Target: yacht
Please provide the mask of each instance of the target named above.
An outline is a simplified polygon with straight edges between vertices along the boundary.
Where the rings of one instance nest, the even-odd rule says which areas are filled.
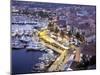
[[[29,42],[28,46],[26,48],[28,51],[33,50],[40,50],[40,48],[38,44],[35,43],[37,42],[32,43],[34,42]]]
[[[19,40],[24,43],[28,43],[30,41],[31,37],[23,35]]]
[[[13,49],[20,49],[25,48],[25,44],[21,43],[22,42],[15,40],[17,41],[12,42],[11,45]]]

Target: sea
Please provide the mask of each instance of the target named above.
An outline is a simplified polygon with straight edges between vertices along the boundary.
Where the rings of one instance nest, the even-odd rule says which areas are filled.
[[[12,74],[23,74],[32,73],[33,71],[33,66],[36,64],[41,62],[38,58],[42,56],[42,54],[46,53],[42,51],[42,52],[38,50],[36,51],[28,51],[25,49],[12,49],[12,63],[11,61],[12,67],[11,65],[12,69]]]

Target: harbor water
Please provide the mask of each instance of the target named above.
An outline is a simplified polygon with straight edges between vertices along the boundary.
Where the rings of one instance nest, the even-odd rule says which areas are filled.
[[[35,51],[28,51],[25,49],[19,49],[21,50],[17,49],[19,50],[13,49],[12,52],[12,61],[13,59],[12,64],[12,70],[13,74],[20,74],[27,73],[31,73],[32,71],[33,66],[37,63],[40,63],[41,62],[38,58],[42,56],[42,54],[46,53],[42,51],[41,53],[39,50]]]

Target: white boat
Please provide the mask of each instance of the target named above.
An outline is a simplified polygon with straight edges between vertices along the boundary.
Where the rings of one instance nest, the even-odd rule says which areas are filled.
[[[18,41],[13,41],[15,42],[11,43],[12,48],[15,49],[20,49],[25,48],[25,44],[22,44],[22,43]]]
[[[38,43],[37,45],[35,41],[35,43],[31,42],[30,42],[26,48],[28,50],[40,50],[40,47],[38,45]]]
[[[45,70],[46,68],[46,66],[44,62],[39,62],[41,63],[37,63],[33,68],[33,70],[40,72]]]
[[[30,41],[31,39],[31,37],[25,36],[23,35],[20,39],[21,42],[25,42],[26,43]]]

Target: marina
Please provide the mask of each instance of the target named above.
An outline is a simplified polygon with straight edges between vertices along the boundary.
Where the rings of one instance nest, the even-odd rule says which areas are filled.
[[[12,15],[11,17],[12,21],[11,26],[12,24],[11,31],[11,39],[12,59],[12,74],[38,73],[51,72],[69,71],[80,70],[94,69],[96,68],[95,59],[96,50],[95,49],[96,38],[95,29],[95,7],[93,6],[89,7],[91,6],[65,5],[61,4],[61,7],[59,7],[59,4],[52,5],[52,3],[40,3],[36,2],[34,3],[30,6],[31,3],[29,2],[24,2],[23,4],[23,1],[19,2],[20,1],[16,1],[12,2]],[[92,23],[87,23],[87,21],[89,22],[91,22]],[[86,21],[85,19],[89,19]],[[86,29],[86,25],[88,25],[87,27]],[[91,11],[91,12],[89,11],[90,9]],[[19,7],[17,6],[20,5]],[[92,11],[93,8],[93,13]],[[93,66],[95,67],[90,67]]]

